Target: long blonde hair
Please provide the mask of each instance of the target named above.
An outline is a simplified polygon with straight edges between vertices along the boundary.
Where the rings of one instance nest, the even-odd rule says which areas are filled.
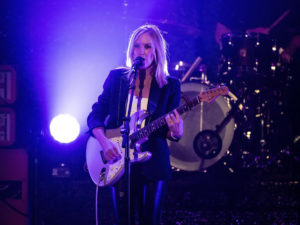
[[[156,25],[148,24],[139,27],[135,30],[133,32],[131,35],[128,46],[127,53],[126,66],[131,67],[133,63],[134,59],[133,58],[133,48],[136,41],[142,34],[147,33],[150,35],[154,49],[154,65],[155,77],[159,87],[162,87],[167,84],[167,77],[169,74],[168,70],[167,57],[167,49],[166,42],[161,33],[159,29]]]

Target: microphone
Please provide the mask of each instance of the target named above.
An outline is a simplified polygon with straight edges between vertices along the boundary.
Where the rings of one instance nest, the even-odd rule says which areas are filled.
[[[140,68],[142,65],[143,67],[144,62],[144,58],[143,58],[139,56],[135,58],[132,66],[132,70],[136,70]]]

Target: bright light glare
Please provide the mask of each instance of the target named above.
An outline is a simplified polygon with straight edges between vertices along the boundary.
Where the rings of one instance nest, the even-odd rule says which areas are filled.
[[[80,127],[78,122],[77,121],[73,116],[66,114],[61,114],[53,118],[50,124],[50,132],[53,138],[59,142],[62,143],[69,143],[75,140],[78,136],[80,131]]]

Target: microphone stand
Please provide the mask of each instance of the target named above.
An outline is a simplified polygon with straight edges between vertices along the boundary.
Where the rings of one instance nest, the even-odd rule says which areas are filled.
[[[124,126],[121,131],[123,140],[122,145],[123,148],[125,148],[124,169],[125,167],[125,179],[127,182],[127,188],[125,188],[125,194],[127,202],[127,224],[130,225],[130,170],[131,166],[130,159],[130,145],[129,141],[130,125],[129,127],[130,119],[130,114],[132,106],[134,92],[135,90],[135,85],[137,77],[137,68],[133,67],[132,69],[133,77],[129,90],[131,90],[129,103],[129,107],[128,108],[127,113],[124,119]]]

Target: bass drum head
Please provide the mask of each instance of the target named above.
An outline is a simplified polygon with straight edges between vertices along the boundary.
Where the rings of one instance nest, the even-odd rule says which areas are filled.
[[[184,132],[182,138],[177,142],[168,141],[170,149],[170,160],[172,166],[178,169],[186,171],[196,171],[203,170],[213,165],[225,155],[232,142],[234,131],[234,120],[232,117],[229,121],[218,134],[222,142],[220,151],[219,151],[212,157],[201,157],[195,148],[194,142],[197,141],[200,132],[204,131],[204,133],[208,131],[216,131],[217,126],[221,124],[224,119],[227,115],[230,109],[229,100],[222,96],[218,96],[213,102],[208,103],[202,102],[191,110],[181,115],[184,123]],[[209,89],[209,87],[202,84],[189,82],[191,83],[183,83],[181,86],[182,96],[188,99],[191,99],[196,96],[202,91]],[[182,97],[180,105],[185,104],[185,102]]]

